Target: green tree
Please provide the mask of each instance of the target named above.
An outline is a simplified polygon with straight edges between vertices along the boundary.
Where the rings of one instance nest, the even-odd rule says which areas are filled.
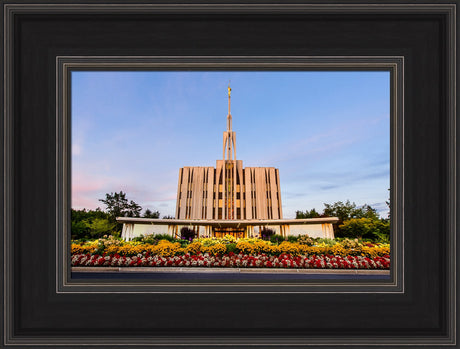
[[[140,213],[142,209],[142,207],[133,201],[129,201],[126,197],[126,193],[120,191],[119,193],[115,192],[115,193],[106,194],[106,199],[98,199],[106,205],[106,210],[109,215],[109,221],[115,224],[115,230],[119,232],[122,230],[123,224],[116,221],[116,217],[140,217]]]
[[[368,218],[376,220],[378,220],[380,219],[379,214],[378,214],[376,209],[372,208],[370,205],[366,204],[364,204],[364,205],[356,210],[355,215],[356,218]]]
[[[160,212],[158,211],[154,211],[153,213],[150,209],[146,209],[142,217],[145,218],[159,218],[160,216]]]
[[[344,204],[341,200],[332,204],[323,203],[325,207],[322,215],[329,217],[338,217],[341,222],[343,222],[352,218],[363,218],[380,219],[376,209],[372,208],[370,205],[366,204],[358,208],[355,203],[351,203],[348,199]]]
[[[110,215],[98,208],[94,210],[80,209],[82,210],[71,209],[71,235],[72,239],[89,239],[94,238],[95,234],[91,229],[93,221],[97,219],[102,220],[111,220]]]
[[[76,220],[72,219],[71,222],[71,235],[72,239],[81,239],[90,238],[90,234],[89,229],[87,225],[84,221],[80,220]]]
[[[336,238],[337,237],[349,237],[358,236],[371,239],[384,240],[389,240],[389,219],[380,219],[376,209],[367,204],[359,207],[353,202],[347,201],[345,202],[339,201],[332,204],[324,203],[324,209],[322,213],[319,213],[314,209],[305,212],[299,211],[296,212],[296,218],[336,217],[338,217],[340,221],[333,225]],[[348,221],[357,219],[366,219],[362,221],[353,221],[347,224]],[[357,229],[354,234],[351,230],[355,228]],[[372,230],[367,231],[367,227]]]
[[[99,238],[103,236],[104,235],[111,235],[114,230],[116,226],[116,224],[112,222],[109,221],[109,219],[100,218],[96,218],[91,221],[87,221],[86,224],[89,229],[92,238]]]
[[[309,211],[307,209],[305,212],[301,211],[296,211],[296,219],[316,218],[320,217],[320,215],[314,208]]]
[[[117,217],[140,217],[140,213],[142,209],[142,207],[133,201],[129,201],[126,197],[126,193],[120,191],[119,193],[115,192],[115,193],[106,194],[106,199],[98,199],[106,205],[106,209],[113,219]]]
[[[348,199],[344,204],[341,200],[332,204],[323,203],[325,207],[323,213],[326,217],[338,217],[341,222],[355,217],[358,212],[358,209],[355,203],[351,203]]]

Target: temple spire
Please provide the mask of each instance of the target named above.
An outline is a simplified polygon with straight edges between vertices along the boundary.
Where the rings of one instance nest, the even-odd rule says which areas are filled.
[[[235,132],[232,131],[232,119],[230,107],[231,99],[231,88],[229,82],[228,89],[228,106],[227,125],[227,129],[224,133],[223,142],[223,161],[230,160],[236,160],[236,139]]]
[[[227,125],[227,131],[232,131],[232,125],[231,108],[231,90],[230,83],[229,81],[228,90],[228,108]]]
[[[236,180],[237,176],[236,169],[237,168],[236,161],[236,145],[235,147],[236,139],[235,132],[232,131],[231,100],[231,91],[230,82],[229,80],[228,91],[228,106],[227,125],[227,129],[223,134],[223,139],[222,184],[222,219],[232,220],[236,218],[236,192],[237,184]]]

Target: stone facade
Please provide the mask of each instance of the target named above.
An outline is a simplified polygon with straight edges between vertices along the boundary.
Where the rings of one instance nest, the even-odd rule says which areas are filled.
[[[279,170],[272,167],[249,167],[243,168],[241,160],[226,162],[228,170],[227,174],[235,168],[234,185],[225,187],[224,182],[224,161],[218,159],[215,167],[184,167],[179,170],[179,178],[176,208],[176,219],[183,219],[263,219],[282,219],[282,208],[280,188]]]

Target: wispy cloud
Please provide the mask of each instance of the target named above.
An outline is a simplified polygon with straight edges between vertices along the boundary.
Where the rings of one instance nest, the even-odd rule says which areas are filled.
[[[372,118],[367,117],[349,122],[340,122],[324,131],[307,135],[299,139],[291,139],[284,143],[276,143],[276,150],[270,151],[256,162],[262,166],[273,166],[273,164],[279,164],[296,160],[302,160],[302,162],[307,164],[311,161],[320,157],[325,157],[332,158],[339,152],[343,152],[345,147],[364,141],[369,138],[369,128],[376,125],[380,122],[388,120],[388,116],[379,116]]]

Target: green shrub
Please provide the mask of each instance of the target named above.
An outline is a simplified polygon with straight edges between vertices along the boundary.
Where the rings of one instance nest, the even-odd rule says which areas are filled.
[[[383,220],[378,220],[374,222],[374,227],[373,232],[364,236],[362,237],[364,238],[369,238],[376,242],[386,243],[390,243],[390,222],[391,221],[382,219]]]
[[[288,236],[287,239],[288,242],[294,243],[298,241],[298,237],[296,236]]]
[[[373,234],[377,237],[374,240],[374,242],[383,243],[390,243],[390,235],[385,233],[376,232]]]
[[[377,242],[389,242],[390,232],[390,221],[388,220],[368,218],[353,218],[346,221],[341,225],[340,224],[341,235],[345,237],[352,238],[360,238]]]
[[[341,231],[341,235],[344,237],[353,238],[351,239],[358,238],[362,238],[367,235],[371,234],[375,229],[375,220],[368,218],[353,218],[346,221],[341,225],[339,227]]]
[[[168,234],[159,234],[154,236],[157,240],[166,240],[172,242],[176,241],[177,240],[179,239],[176,239],[170,235]]]
[[[227,253],[233,252],[233,253],[237,254],[238,252],[237,248],[236,247],[236,243],[230,243],[226,245],[227,249]]]
[[[92,239],[86,238],[81,238],[77,239],[73,239],[72,238],[71,243],[79,244],[83,244],[90,241],[94,241]]]
[[[114,234],[114,231],[118,231],[115,221],[110,216],[110,215],[98,209],[94,210],[88,210],[84,209],[80,210],[71,209],[71,236],[73,240],[82,239],[96,239],[108,234]]]
[[[328,246],[333,246],[337,243],[334,239],[322,238],[316,238],[315,240],[315,244],[319,244],[323,243],[327,245]]]
[[[286,241],[286,238],[284,236],[275,234],[271,236],[270,237],[269,241],[275,244],[279,244],[284,241]]]
[[[116,224],[111,222],[107,219],[103,218],[95,218],[90,222],[86,222],[86,224],[89,230],[91,237],[96,238],[98,238],[102,236],[107,234],[111,234],[114,229],[116,228]]]
[[[72,220],[71,223],[71,235],[72,239],[77,240],[85,240],[89,238],[90,238],[89,228],[88,227],[85,221],[78,221]]]
[[[133,238],[132,241],[155,245],[161,240],[166,240],[171,242],[175,242],[180,240],[175,239],[171,236],[167,234],[159,234],[157,235],[153,234],[149,234],[147,235],[143,235]]]
[[[183,239],[171,239],[173,240],[168,240],[174,243],[177,242],[182,246],[180,247],[187,247],[191,242],[191,241]]]

